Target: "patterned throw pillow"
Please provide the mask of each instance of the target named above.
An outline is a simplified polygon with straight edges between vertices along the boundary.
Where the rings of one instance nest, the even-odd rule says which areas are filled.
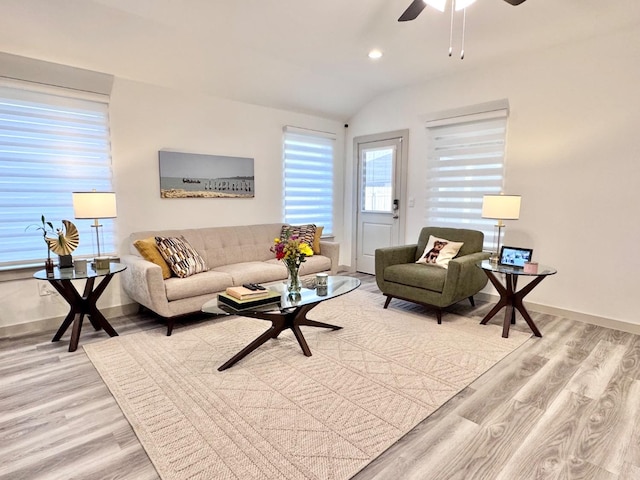
[[[171,277],[172,270],[171,269],[159,251],[154,236],[146,239],[141,239],[134,242],[134,245],[144,259],[160,266],[162,270],[163,280]]]
[[[180,238],[172,237],[155,237],[156,243],[161,254],[169,265],[176,276],[183,278],[199,273],[207,271],[208,269],[204,260],[182,235]]]
[[[313,247],[314,240],[316,232],[316,224],[307,224],[305,225],[294,226],[292,225],[284,225],[281,230],[280,239],[283,241],[287,239],[287,236],[298,236],[301,242],[305,243],[311,247]]]
[[[425,249],[419,260],[415,262],[424,264],[437,266],[443,268],[448,268],[449,261],[456,256],[463,245],[463,242],[454,242],[441,238],[435,237],[431,235],[428,241]]]

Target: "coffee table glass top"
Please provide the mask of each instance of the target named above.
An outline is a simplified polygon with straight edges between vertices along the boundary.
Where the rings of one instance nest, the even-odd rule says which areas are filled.
[[[94,270],[88,261],[85,273],[76,273],[73,267],[67,268],[61,268],[55,267],[53,273],[53,277],[48,277],[45,268],[34,273],[33,277],[42,280],[64,280],[85,279],[93,277],[100,277],[105,275],[118,273],[126,270],[127,266],[121,263],[111,262],[109,269]]]
[[[263,285],[270,290],[281,293],[279,304],[275,302],[270,304],[262,305],[241,310],[237,310],[232,307],[225,304],[219,304],[217,298],[211,300],[203,305],[202,312],[219,315],[236,314],[242,311],[266,312],[273,311],[279,312],[285,310],[319,302],[345,294],[359,287],[361,283],[359,279],[347,276],[328,276],[326,289],[315,285],[315,279],[303,280],[303,285],[299,297],[290,296],[287,290],[286,282],[278,282]]]
[[[477,265],[484,270],[500,273],[513,275],[534,276],[546,276],[556,274],[557,270],[551,266],[538,264],[538,269],[536,273],[525,272],[523,268],[495,263],[493,263],[488,260],[485,260]]]

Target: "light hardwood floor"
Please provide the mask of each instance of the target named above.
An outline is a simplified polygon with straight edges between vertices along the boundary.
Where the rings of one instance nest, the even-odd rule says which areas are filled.
[[[544,337],[533,338],[442,407],[355,476],[354,480],[498,479],[503,480],[542,479],[640,479],[640,337],[634,335],[548,315],[532,313]],[[0,339],[0,479],[155,479],[159,477],[116,403],[82,349],[68,353],[68,332],[60,343],[51,343],[52,331],[36,335]],[[110,320],[120,335],[162,326],[152,315],[136,315]],[[478,301],[475,308],[464,302],[453,307],[455,312],[480,319],[492,306]],[[426,321],[436,321],[433,311],[394,299],[389,308],[423,310]],[[85,325],[79,345],[102,340],[107,336]],[[365,290],[377,291],[373,277],[359,274]],[[522,320],[513,328],[528,331]]]

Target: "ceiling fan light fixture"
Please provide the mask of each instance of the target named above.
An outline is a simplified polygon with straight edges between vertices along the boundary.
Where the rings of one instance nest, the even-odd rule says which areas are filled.
[[[473,4],[477,0],[455,0],[455,10],[458,11],[466,8]]]
[[[440,11],[440,12],[444,12],[446,8],[446,6],[447,0],[423,0],[427,5]]]

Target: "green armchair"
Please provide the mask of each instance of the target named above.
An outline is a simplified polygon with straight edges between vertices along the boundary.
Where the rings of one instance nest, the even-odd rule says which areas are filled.
[[[421,230],[417,244],[394,247],[380,248],[375,251],[375,269],[377,285],[386,297],[384,308],[386,309],[393,297],[436,308],[437,322],[441,324],[443,309],[466,298],[474,305],[473,295],[480,291],[487,283],[488,279],[484,272],[475,264],[490,257],[489,253],[482,252],[484,234],[479,231],[465,229],[434,227],[426,227]],[[422,255],[429,239],[430,235],[456,242],[465,242],[458,253],[448,264],[448,269],[435,266],[415,263]]]

